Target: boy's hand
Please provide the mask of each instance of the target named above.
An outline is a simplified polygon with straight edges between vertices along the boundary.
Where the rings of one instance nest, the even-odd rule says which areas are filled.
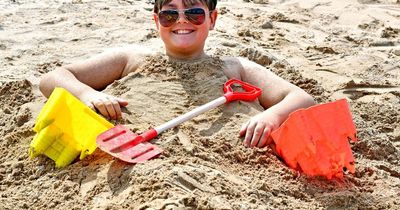
[[[267,110],[253,117],[247,122],[242,126],[239,134],[242,136],[245,134],[244,145],[248,147],[260,147],[260,148],[272,143],[272,139],[270,136],[271,132],[279,127],[279,116],[273,113]]]
[[[89,107],[95,111],[99,113],[105,117],[113,120],[120,119],[122,116],[121,110],[120,106],[124,107],[128,105],[128,103],[126,100],[109,95],[101,92],[95,91],[91,91],[88,93],[82,94],[80,98],[81,102],[82,101]]]

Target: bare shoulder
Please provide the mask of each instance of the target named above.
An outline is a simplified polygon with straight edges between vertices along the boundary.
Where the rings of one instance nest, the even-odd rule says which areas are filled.
[[[242,57],[223,57],[222,59],[224,62],[225,67],[227,72],[227,76],[232,75],[235,77],[233,78],[242,79],[242,80],[246,79],[247,74],[251,73],[249,72],[260,71],[265,72],[269,71],[268,69],[246,58]]]
[[[257,63],[242,57],[237,57],[235,58],[229,58],[227,63],[233,68],[230,69],[237,69],[239,75],[241,80],[256,86],[262,89],[263,93],[259,99],[262,106],[266,108],[272,106],[280,101],[290,92],[298,90],[299,88],[275,74],[268,68]]]
[[[239,58],[237,57],[231,57],[225,56],[227,57],[222,57],[221,60],[223,61],[224,67],[224,72],[226,76],[230,79],[241,79],[241,72],[242,72],[244,67],[243,66]]]
[[[144,46],[138,45],[129,45],[122,47],[109,49],[105,52],[112,54],[117,57],[124,60],[126,64],[121,76],[123,77],[130,73],[135,71],[138,67],[142,65],[147,57],[153,55],[157,53],[157,51],[151,50],[151,49]]]

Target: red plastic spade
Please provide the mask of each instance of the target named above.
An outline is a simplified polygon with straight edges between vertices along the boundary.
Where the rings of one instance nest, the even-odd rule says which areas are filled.
[[[231,79],[224,84],[223,89],[225,94],[218,98],[170,121],[164,124],[138,135],[121,125],[116,126],[99,135],[96,141],[99,148],[115,157],[127,162],[134,163],[139,163],[144,162],[160,154],[163,151],[155,145],[147,142],[157,137],[161,133],[193,118],[207,111],[229,102],[237,100],[252,101],[258,98],[262,93],[261,89],[239,80]],[[239,85],[245,92],[234,92],[232,88],[234,85]]]

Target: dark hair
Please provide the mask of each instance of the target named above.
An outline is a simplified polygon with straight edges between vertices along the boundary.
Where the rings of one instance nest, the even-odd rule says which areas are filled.
[[[183,0],[183,4],[186,6],[194,5],[195,3],[200,2],[208,7],[209,10],[211,11],[215,9],[217,4],[217,0]],[[173,0],[155,0],[154,9],[152,10],[156,13],[158,13],[162,7],[163,6],[167,4]]]

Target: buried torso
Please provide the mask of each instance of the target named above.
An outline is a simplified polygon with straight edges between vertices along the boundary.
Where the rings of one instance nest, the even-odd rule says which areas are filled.
[[[129,104],[124,111],[123,117],[127,126],[132,129],[141,132],[153,127],[158,126],[195,108],[223,96],[223,84],[229,79],[226,75],[226,62],[217,57],[208,57],[198,60],[190,62],[176,61],[169,59],[166,55],[157,54],[155,55],[147,56],[142,65],[140,65],[136,71],[129,74],[106,89],[106,92],[127,99]],[[263,110],[257,101],[252,103],[244,102],[232,102],[229,104],[225,104],[198,116],[191,120],[179,126],[179,131],[183,131],[187,135],[191,135],[215,138],[219,136],[223,136],[223,138],[233,142],[239,142],[238,133],[241,125],[252,116]]]

